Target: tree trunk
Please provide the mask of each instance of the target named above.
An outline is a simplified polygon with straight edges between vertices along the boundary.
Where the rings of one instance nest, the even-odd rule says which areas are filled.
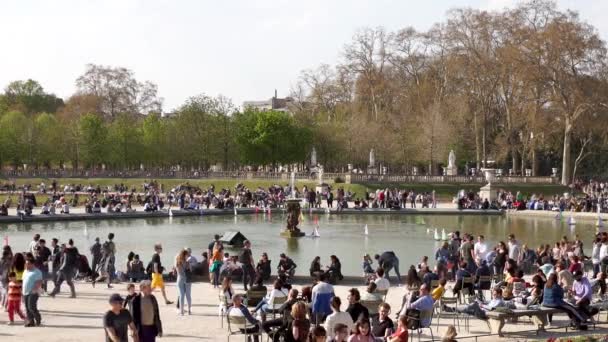
[[[535,147],[531,147],[531,152],[531,161],[530,159],[531,165],[532,175],[533,177],[537,176],[538,162],[537,152]],[[533,146],[536,144],[534,143],[532,143]]]
[[[480,169],[481,151],[481,145],[478,127],[478,123],[477,114],[476,112],[474,115],[474,130],[475,134],[476,152],[476,167],[478,171]]]
[[[563,151],[562,168],[562,172],[561,185],[568,185],[570,181],[570,170],[571,148],[571,132],[572,128],[569,117],[566,117],[565,124],[564,134]]]

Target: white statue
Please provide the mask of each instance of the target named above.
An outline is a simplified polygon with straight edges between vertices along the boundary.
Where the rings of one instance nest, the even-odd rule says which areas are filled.
[[[449,154],[448,163],[448,168],[452,168],[456,167],[455,162],[455,154],[453,150],[451,150]]]
[[[311,157],[311,167],[313,167],[317,166],[317,153],[315,147],[312,148]]]
[[[318,184],[323,184],[323,166],[321,165],[319,165],[318,170]]]
[[[370,167],[374,167],[375,165],[375,153],[373,147],[370,151],[369,156],[369,165]]]

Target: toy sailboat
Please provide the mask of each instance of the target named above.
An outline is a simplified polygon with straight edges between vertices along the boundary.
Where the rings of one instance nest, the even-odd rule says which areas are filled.
[[[443,230],[442,228],[441,239],[443,241],[447,241],[448,239],[447,235],[444,228]]]
[[[368,225],[366,224],[364,228],[364,233],[366,236],[369,235]]]
[[[314,229],[312,235],[312,237],[320,237],[319,230],[319,226],[317,225]]]
[[[574,217],[572,216],[571,215],[568,219],[567,223],[569,224],[567,225],[572,225],[570,226],[576,225],[576,221]]]
[[[439,241],[440,239],[439,233],[438,232],[436,228],[435,227],[434,234],[434,240]]]
[[[173,213],[171,207],[169,207],[168,213],[169,217],[173,217]]]
[[[234,207],[234,216],[237,216],[238,214],[236,207]]]

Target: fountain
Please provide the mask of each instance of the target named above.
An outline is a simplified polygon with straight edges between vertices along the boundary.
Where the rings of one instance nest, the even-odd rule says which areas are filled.
[[[290,198],[286,200],[287,222],[286,228],[282,231],[280,235],[284,237],[291,238],[300,237],[305,236],[305,233],[301,232],[298,227],[301,211],[300,200],[295,197],[295,172],[291,172],[291,179],[290,183],[291,193]]]

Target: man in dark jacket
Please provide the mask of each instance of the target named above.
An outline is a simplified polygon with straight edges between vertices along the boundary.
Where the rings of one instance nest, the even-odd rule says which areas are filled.
[[[99,237],[95,237],[95,243],[90,247],[90,251],[92,256],[92,261],[91,268],[94,273],[95,273],[102,258],[102,244],[101,246]],[[98,275],[94,274],[93,276],[95,277]]]
[[[158,302],[152,293],[151,282],[147,280],[145,280],[140,283],[140,294],[134,297],[129,303],[129,310],[133,318],[133,322],[137,329],[140,342],[154,342],[157,337],[162,337],[162,323],[160,318]]]
[[[401,281],[399,266],[399,259],[393,251],[386,251],[380,255],[376,254],[374,258],[376,259],[380,267],[384,269],[385,278],[390,279],[389,273],[393,268],[397,276],[398,282],[400,285]]]
[[[71,298],[76,298],[75,287],[73,281],[74,276],[75,276],[78,269],[79,263],[80,258],[79,253],[76,247],[74,247],[74,243],[72,239],[70,239],[65,249],[64,247],[63,253],[61,259],[61,265],[57,276],[57,280],[54,290],[49,294],[52,298],[59,292],[63,281],[66,281],[70,288],[71,294]]]

